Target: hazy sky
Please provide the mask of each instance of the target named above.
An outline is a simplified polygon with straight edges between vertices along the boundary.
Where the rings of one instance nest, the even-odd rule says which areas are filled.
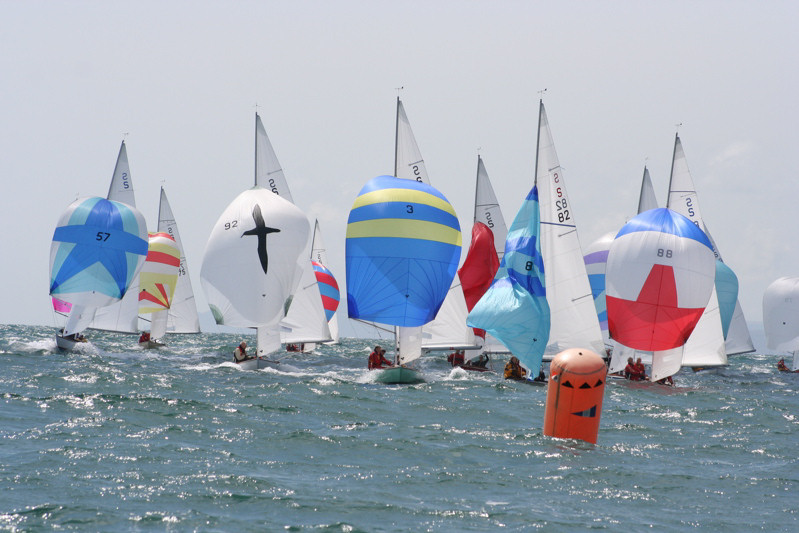
[[[138,207],[155,229],[160,185],[164,184],[179,226],[201,312],[207,309],[199,278],[202,255],[211,226],[229,202],[253,182],[254,115],[256,103],[299,207],[320,220],[332,269],[344,289],[344,237],[348,212],[361,186],[374,176],[392,173],[396,90],[398,86],[433,184],[448,197],[458,213],[468,247],[478,149],[482,155],[509,225],[533,180],[539,90],[547,89],[544,99],[583,247],[604,233],[616,230],[635,212],[643,166],[648,164],[659,201],[664,204],[677,123],[705,219],[726,262],[740,277],[740,299],[749,322],[760,323],[762,292],[776,277],[799,274],[799,251],[795,207],[799,198],[797,143],[799,68],[799,2],[706,1],[552,2],[519,1],[49,2],[0,0],[0,171],[4,190],[0,219],[5,230],[0,276],[4,284],[0,323],[55,324],[47,292],[50,241],[59,215],[78,195],[106,195],[120,142],[125,134]]]

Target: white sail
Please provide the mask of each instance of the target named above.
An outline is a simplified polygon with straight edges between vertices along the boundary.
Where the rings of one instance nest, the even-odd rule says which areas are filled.
[[[259,115],[256,113],[255,125],[256,129],[255,142],[255,184],[267,189],[293,203],[293,200],[284,174],[275,152],[268,137]]]
[[[322,237],[321,230],[318,220],[316,220],[314,229],[311,256],[312,261],[315,261],[326,267],[329,267],[326,251]],[[337,316],[335,313],[328,322],[328,326],[333,344],[339,342],[339,329],[337,321]]]
[[[478,162],[475,197],[474,221],[478,221],[482,222],[491,229],[494,236],[495,248],[500,262],[504,254],[504,249],[508,231],[506,223],[482,159],[479,155]]]
[[[638,214],[648,210],[655,209],[659,207],[648,169],[645,167],[643,172],[642,183],[639,197],[638,210]]]
[[[551,312],[551,326],[549,342],[545,355],[551,356],[569,348],[587,348],[599,354],[604,353],[604,344],[579,241],[573,210],[569,201],[562,170],[559,164],[543,103],[540,104],[536,175],[540,204],[542,253],[545,267],[544,272],[547,299]]]
[[[683,355],[684,359],[683,366],[722,366],[727,364],[727,358],[722,327],[717,294],[714,288],[710,299],[699,321],[684,347]],[[700,212],[698,198],[679,137],[675,135],[675,140],[667,206],[670,209],[685,216],[707,234],[706,228]],[[713,242],[713,251],[718,260],[719,254]],[[695,364],[696,361],[704,361],[700,364]],[[694,341],[693,336],[698,336]]]
[[[714,287],[710,298],[703,314],[684,346],[682,366],[691,367],[700,367],[704,368],[716,366],[722,366],[727,364],[727,357],[723,340],[723,333],[718,299],[715,287]]]
[[[411,179],[428,184],[430,184],[425,165],[410,125],[402,103],[398,97],[397,102],[397,110],[395,146],[395,176],[399,178]]]
[[[242,193],[228,206],[214,225],[205,250],[201,272],[202,284],[213,315],[218,324],[242,327],[255,327],[276,325],[283,318],[299,279],[296,275],[298,257],[306,250],[310,236],[310,224],[304,214],[293,204],[264,188],[257,186]]]
[[[138,333],[139,280],[136,276],[126,294],[119,302],[97,310],[89,327],[94,329],[126,333]],[[134,190],[125,143],[123,139],[118,155],[108,193],[107,199],[135,207],[135,199]]]
[[[478,349],[481,344],[475,337],[473,329],[465,324],[468,311],[460,282],[458,276],[456,275],[445,299],[434,320],[422,326],[422,347],[427,350],[470,349]]]
[[[159,209],[158,232],[166,233],[173,237],[180,252],[180,263],[177,283],[171,306],[168,313],[159,312],[153,315],[151,327],[151,337],[158,338],[153,331],[154,327],[158,330],[164,328],[164,333],[200,333],[199,319],[194,295],[186,259],[175,218],[172,211],[165,192],[162,186],[160,197]],[[163,325],[155,323],[166,318]]]
[[[799,369],[799,363],[797,356],[799,352],[799,277],[781,277],[768,286],[763,295],[763,324],[768,349],[773,350],[778,353],[793,353],[794,357],[790,369],[795,370]]]
[[[670,350],[654,351],[652,356],[651,375],[650,377],[651,381],[656,381],[673,375],[677,373],[681,367],[684,356],[684,345]]]
[[[280,350],[281,350],[280,327],[277,325],[273,325],[269,326],[263,326],[256,328],[256,356],[263,357]]]
[[[427,174],[426,167],[402,103],[398,96],[397,101],[397,109],[395,139],[395,163],[394,168],[396,177],[418,181],[429,185],[430,181]],[[423,339],[422,327],[402,327],[395,328],[397,353],[400,361],[404,363],[420,358]]]
[[[303,270],[297,290],[294,294],[290,308],[286,316],[280,323],[280,338],[283,343],[296,343],[327,342],[332,340],[321,297],[316,277],[310,261],[306,260],[301,260]]]

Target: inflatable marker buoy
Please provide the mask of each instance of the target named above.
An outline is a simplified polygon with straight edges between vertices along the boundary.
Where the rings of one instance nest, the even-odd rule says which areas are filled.
[[[551,360],[544,421],[544,434],[553,437],[578,439],[595,444],[597,440],[607,369],[605,363],[601,357],[592,351],[584,349],[570,349],[559,353]]]

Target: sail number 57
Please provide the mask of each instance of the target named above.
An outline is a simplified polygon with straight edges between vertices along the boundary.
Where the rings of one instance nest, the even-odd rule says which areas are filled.
[[[110,234],[111,233],[98,231],[96,235],[96,240],[104,242],[107,241],[110,236]]]

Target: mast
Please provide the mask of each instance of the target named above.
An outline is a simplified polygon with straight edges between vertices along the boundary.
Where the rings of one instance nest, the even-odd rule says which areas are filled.
[[[475,197],[473,219],[473,225],[477,222],[478,218],[477,217],[477,198],[479,187],[480,166],[481,162],[481,157],[478,152],[478,158],[476,174],[475,187]]]
[[[399,96],[397,96],[396,116],[395,123],[395,151],[394,170],[393,174],[396,178],[398,170],[398,152],[399,116],[399,111],[401,104]]]
[[[537,132],[536,155],[535,159],[534,176],[534,186],[537,186],[538,169],[538,165],[540,144],[540,138],[541,118],[543,110],[543,101],[544,100],[540,99],[538,128]]]
[[[674,164],[676,153],[677,146],[679,142],[679,138],[678,133],[675,133],[675,139],[673,153],[670,175],[669,187],[668,190],[669,192],[666,203],[666,207],[670,209],[670,201],[672,189],[672,184],[674,169]]]
[[[257,126],[259,118],[257,110],[255,115],[254,134],[254,141],[255,145],[254,150],[254,185],[257,185],[258,171],[258,130]]]

